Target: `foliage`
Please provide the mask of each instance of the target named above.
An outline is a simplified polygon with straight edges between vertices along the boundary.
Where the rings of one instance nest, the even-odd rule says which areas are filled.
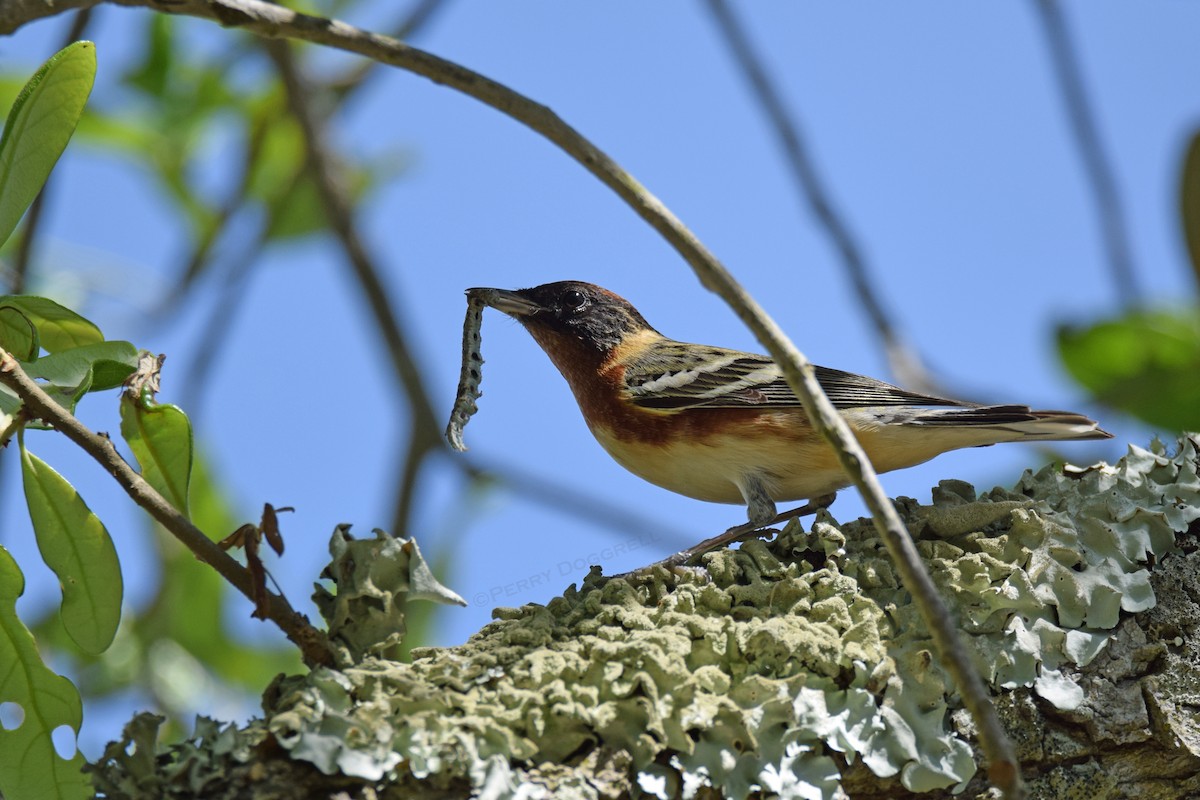
[[[230,585],[213,571],[195,567],[194,556],[156,525],[153,529],[155,573],[165,575],[148,607],[122,610],[122,577],[116,549],[106,529],[72,485],[26,447],[25,431],[46,427],[9,387],[0,383],[0,445],[18,441],[28,507],[42,555],[64,586],[61,612],[23,623],[10,611],[11,652],[29,660],[25,673],[39,678],[23,689],[4,687],[0,701],[18,703],[24,718],[13,732],[30,745],[20,765],[0,753],[0,791],[23,797],[26,789],[71,798],[87,790],[78,777],[79,753],[66,763],[55,754],[49,732],[64,721],[78,734],[80,696],[69,681],[46,670],[38,649],[74,666],[81,688],[92,698],[134,688],[149,692],[177,725],[197,707],[197,697],[185,703],[179,686],[171,685],[180,657],[242,691],[257,693],[280,671],[294,671],[300,663],[296,649],[268,641],[242,642],[230,632],[222,613],[230,597]],[[123,79],[144,101],[135,112],[84,111],[95,73],[95,46],[78,41],[51,58],[17,94],[0,146],[0,246],[33,201],[74,131],[87,141],[146,163],[194,235],[195,253],[173,300],[209,267],[211,248],[237,214],[262,220],[256,247],[306,236],[323,229],[324,217],[309,173],[301,131],[285,109],[281,86],[269,83],[240,84],[229,76],[236,57],[199,67],[183,58],[176,21],[165,15],[147,17],[146,49]],[[155,400],[159,362],[127,341],[107,341],[98,325],[44,296],[0,295],[0,349],[56,403],[71,412],[88,395],[125,386],[119,401],[121,436],[149,485],[214,540],[238,526],[218,481],[193,458],[193,431],[184,410]],[[245,172],[228,197],[213,197],[197,167],[207,155],[202,149],[214,129],[232,119],[245,121]],[[347,184],[355,197],[394,172],[397,161],[388,157],[365,168],[351,170]],[[39,712],[57,698],[71,700],[74,716]],[[12,562],[13,578],[5,587],[20,593],[20,569]],[[245,40],[232,43],[232,51],[245,51]]]
[[[29,449],[24,430],[39,426],[37,416],[14,389],[0,385],[0,446],[17,436],[27,505],[41,556],[58,577],[62,593],[60,624],[74,644],[86,654],[97,655],[109,649],[120,623],[123,583],[116,550],[107,530],[70,483]],[[79,769],[83,757],[77,752],[65,761],[55,750],[51,734],[62,724],[79,733],[81,700],[73,684],[47,669],[25,624],[15,614],[15,601],[24,589],[24,578],[15,560],[0,546],[0,625],[5,664],[21,666],[5,670],[0,686],[0,702],[17,704],[21,719],[14,730],[0,731],[0,789],[7,797],[84,797],[88,790]],[[139,365],[139,351],[129,342],[107,341],[95,324],[50,299],[30,296],[0,296],[0,356],[38,382],[50,399],[70,412],[87,394],[116,389],[135,374]],[[37,71],[16,98],[0,142],[0,244],[8,237],[41,188],[76,127],[95,77],[95,45],[78,41],[59,52]],[[164,485],[185,510],[192,449],[190,430],[181,412],[164,413],[147,391],[124,401],[133,435],[130,443],[150,478]]]
[[[1191,266],[1196,279],[1196,284],[1200,288],[1200,131],[1196,131],[1191,138],[1184,159],[1180,181],[1180,209],[1183,232]]]
[[[0,664],[20,665],[20,669],[6,669],[0,681],[0,702],[18,704],[24,718],[15,730],[0,730],[0,788],[7,797],[81,798],[88,795],[80,770],[84,760],[78,752],[69,760],[64,761],[55,751],[51,736],[56,728],[65,724],[77,733],[82,720],[82,709],[79,694],[69,680],[52,672],[41,660],[32,636],[16,614],[15,602],[24,590],[24,578],[18,566],[6,549],[0,546]]]
[[[239,225],[257,228],[247,239],[254,244],[247,258],[269,244],[288,244],[323,231],[327,223],[309,171],[302,133],[286,109],[286,99],[277,81],[239,81],[233,73],[253,49],[248,39],[230,38],[222,42],[217,58],[192,59],[178,19],[158,13],[145,19],[145,48],[121,79],[138,101],[116,113],[92,108],[79,125],[82,139],[150,167],[147,177],[156,183],[162,195],[191,231],[193,252],[170,301],[177,302],[199,277],[218,268],[211,258],[218,241],[231,227]],[[347,160],[346,184],[355,198],[365,198],[369,191],[395,175],[404,162],[397,153],[385,153],[369,161]],[[207,173],[208,145],[217,133],[232,133],[235,141],[229,160],[237,164],[231,186],[215,188]]]
[[[228,58],[189,61],[177,21],[165,14],[146,17],[146,46],[122,79],[139,101],[115,114],[94,106],[84,113],[97,65],[92,42],[75,42],[50,59],[23,87],[5,79],[0,90],[16,96],[0,145],[0,246],[16,227],[75,131],[83,140],[143,163],[192,233],[194,252],[169,303],[175,303],[211,265],[214,245],[239,216],[261,227],[243,264],[269,243],[293,241],[324,229],[324,213],[309,171],[302,132],[286,108],[282,87],[276,82],[240,82],[231,75],[251,40],[227,39]],[[133,689],[149,692],[177,727],[198,705],[172,683],[180,657],[240,691],[257,694],[273,675],[299,667],[296,649],[268,640],[244,642],[232,634],[222,613],[230,598],[230,585],[211,570],[195,567],[193,555],[153,524],[155,574],[166,576],[148,606],[128,610],[121,622],[122,582],[116,549],[104,525],[70,483],[26,447],[25,430],[46,428],[5,385],[0,385],[0,444],[19,442],[27,502],[43,558],[63,583],[60,613],[22,622],[13,617],[12,636],[36,636],[40,648],[16,647],[12,652],[40,660],[37,649],[73,666],[82,690],[91,698]],[[121,387],[149,357],[127,341],[107,341],[97,325],[51,299],[27,295],[0,296],[0,348],[58,404],[71,412],[88,395]],[[146,482],[213,539],[223,538],[238,525],[219,482],[199,463],[193,476],[193,433],[187,416],[178,406],[155,402],[156,385],[140,381],[120,394],[120,433]],[[203,168],[213,131],[230,124],[242,137],[244,171],[225,195],[215,194]],[[393,174],[401,161],[387,153],[370,164],[347,163],[346,187],[356,199]],[[31,757],[58,764],[41,715],[26,713],[18,731],[32,743]],[[80,700],[74,686],[59,676],[55,682],[35,682],[26,693],[4,690],[0,702],[17,701],[24,711],[45,687]],[[75,777],[52,789],[62,769],[32,768],[27,761],[18,780],[32,780],[40,790],[77,793]],[[0,793],[19,784],[0,755]],[[429,615],[417,612],[415,623],[427,626]],[[209,352],[219,351],[219,335],[213,335]],[[77,753],[68,771],[75,776]]]
[[[1102,403],[1127,412],[1154,426],[1175,431],[1200,431],[1200,308],[1185,309],[1134,310],[1114,319],[1101,321],[1083,329],[1062,328],[1057,336],[1060,354],[1069,372]]]

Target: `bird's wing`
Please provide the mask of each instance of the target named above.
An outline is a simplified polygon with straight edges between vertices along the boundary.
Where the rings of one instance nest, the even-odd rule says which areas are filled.
[[[641,407],[668,410],[695,408],[800,407],[800,401],[787,385],[778,366],[768,357],[734,350],[664,340],[652,346],[625,366],[624,381],[631,402]],[[958,401],[910,392],[869,377],[817,366],[816,377],[835,407],[848,408],[871,406],[970,406]]]

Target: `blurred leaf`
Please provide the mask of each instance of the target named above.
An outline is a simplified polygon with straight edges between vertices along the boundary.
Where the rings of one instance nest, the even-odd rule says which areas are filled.
[[[1190,140],[1185,159],[1181,179],[1181,203],[1182,223],[1191,264],[1199,288],[1200,286],[1200,130]]]
[[[271,240],[282,240],[298,238],[318,233],[327,226],[320,199],[313,181],[305,175],[288,186],[286,191],[269,198],[269,220],[267,234]]]
[[[188,492],[192,463],[193,437],[190,421],[184,412],[174,405],[159,404],[148,401],[136,402],[127,393],[123,393],[120,403],[121,434],[129,445],[147,482],[184,514],[188,514]]]
[[[10,108],[18,95],[24,87],[28,78],[7,74],[0,77],[0,108]]]
[[[6,241],[38,193],[69,141],[92,89],[96,70],[95,45],[84,41],[71,44],[50,58],[32,77],[14,102],[0,141],[0,244]]]
[[[165,15],[150,15],[147,19],[148,32],[141,39],[146,44],[140,59],[123,77],[124,84],[142,95],[145,133],[109,126],[101,131],[111,136],[114,143],[133,148],[139,164],[150,167],[162,187],[194,229],[201,230],[210,225],[216,213],[202,191],[209,183],[196,178],[208,176],[212,168],[210,158],[198,159],[197,152],[210,145],[213,131],[239,121],[243,101],[227,73],[238,59],[220,58],[187,60],[180,55],[191,51],[178,41],[175,32],[178,21]]]
[[[281,90],[277,89],[255,106],[253,124],[260,127],[262,140],[258,156],[251,165],[248,188],[249,196],[263,203],[269,213],[268,236],[277,239],[298,237],[315,232],[324,225],[324,215],[313,185],[306,175],[307,159],[299,126],[287,112]]]
[[[78,733],[82,720],[82,709],[79,694],[69,680],[52,672],[42,661],[32,635],[15,613],[16,600],[24,592],[24,576],[7,550],[0,545],[0,665],[0,697],[21,707],[25,719],[13,730],[0,729],[0,793],[9,798],[38,798],[70,800],[92,796],[81,770],[85,762],[78,750],[69,761],[57,756],[51,736],[55,728],[66,725]]]
[[[264,204],[268,214],[267,235],[275,241],[300,238],[321,232],[329,226],[321,199],[307,168],[307,154],[301,129],[287,110],[281,89],[264,98],[254,109],[255,124],[263,125],[263,142],[259,156],[252,165],[249,187],[249,195]],[[346,189],[352,201],[359,202],[376,186],[392,178],[406,163],[398,158],[391,156],[365,166],[343,162],[339,164]]]
[[[1139,311],[1083,329],[1061,328],[1057,334],[1060,355],[1069,372],[1102,403],[1125,411],[1152,425],[1172,430],[1200,430],[1200,308],[1181,311]]]
[[[8,352],[20,361],[29,361],[37,357],[40,349],[37,331],[31,320],[17,309],[3,305],[0,300],[0,348]]]
[[[69,482],[26,449],[22,440],[21,445],[25,496],[40,551],[45,562],[59,578],[63,594],[61,617],[64,627],[78,646],[89,653],[100,653],[111,644],[120,620],[123,585],[117,554],[107,530]]]
[[[158,140],[158,134],[151,122],[127,112],[120,116],[109,115],[93,107],[88,109],[81,119],[76,131],[76,142],[108,147],[131,157],[139,169],[145,169],[145,157]]]
[[[147,21],[148,31],[142,38],[146,45],[140,62],[130,68],[122,78],[126,83],[153,97],[164,98],[174,69],[173,55],[176,49],[175,42],[175,21],[167,15],[156,14],[150,16]]]
[[[21,312],[37,329],[40,346],[50,353],[105,341],[104,336],[96,325],[75,312],[48,298],[26,295],[0,296],[0,308],[12,308]]]

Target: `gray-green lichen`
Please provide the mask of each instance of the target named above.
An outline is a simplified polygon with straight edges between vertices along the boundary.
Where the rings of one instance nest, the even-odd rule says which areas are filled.
[[[548,605],[496,610],[494,621],[460,647],[417,650],[412,664],[389,662],[361,643],[380,635],[376,619],[369,635],[354,632],[354,614],[338,622],[362,658],[340,669],[322,669],[278,681],[267,694],[264,718],[235,733],[239,742],[273,742],[291,760],[369,787],[420,787],[421,795],[503,798],[699,797],[715,790],[722,797],[844,798],[846,774],[870,774],[916,792],[966,786],[976,772],[971,725],[934,654],[926,629],[868,520],[839,524],[823,513],[807,531],[792,523],[771,543],[756,541],[705,556],[703,569],[660,570],[632,578],[605,579],[597,570]],[[1115,741],[1161,730],[1180,759],[1200,758],[1200,728],[1192,713],[1199,692],[1184,668],[1162,674],[1180,683],[1178,707],[1134,702],[1127,677],[1163,653],[1121,623],[1156,605],[1150,570],[1178,560],[1177,538],[1195,530],[1200,511],[1197,441],[1184,439],[1177,454],[1134,448],[1118,464],[1028,472],[1013,491],[995,490],[979,498],[966,483],[944,482],[928,508],[902,498],[897,504],[1012,730],[1041,702],[1085,726],[1095,740]],[[1020,744],[1022,761],[1038,761],[1053,744],[1047,733]],[[134,773],[118,750],[101,769],[118,776]],[[1082,786],[1117,778],[1077,764]],[[1197,622],[1177,620],[1179,640],[1195,638]],[[177,746],[154,767],[160,772],[180,757]],[[228,759],[252,750],[227,744]]]
[[[334,581],[335,593],[318,584],[313,599],[328,626],[329,638],[339,665],[356,664],[368,656],[385,656],[400,644],[406,631],[405,618],[408,601],[421,600],[464,606],[465,600],[438,582],[420,552],[415,540],[398,538],[376,529],[372,539],[355,539],[349,532],[350,525],[336,527],[330,543],[331,560],[320,576]]]

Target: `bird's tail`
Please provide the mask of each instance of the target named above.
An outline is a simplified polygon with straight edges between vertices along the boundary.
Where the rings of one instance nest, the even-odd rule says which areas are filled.
[[[957,408],[924,409],[912,415],[904,424],[933,428],[954,427],[984,430],[997,434],[994,441],[1087,440],[1113,439],[1111,434],[1099,428],[1098,423],[1078,413],[1053,410],[1033,410],[1026,406],[1014,405],[994,405]]]

